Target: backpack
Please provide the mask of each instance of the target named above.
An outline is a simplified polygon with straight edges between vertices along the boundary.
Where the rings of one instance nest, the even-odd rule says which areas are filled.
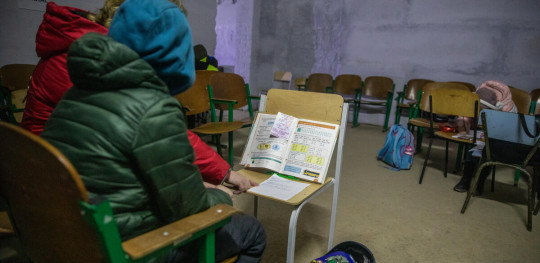
[[[397,170],[404,169],[410,169],[413,160],[414,150],[414,137],[412,133],[404,126],[400,124],[396,124],[392,126],[390,131],[387,135],[385,143],[382,149],[378,151],[378,159],[393,167]]]

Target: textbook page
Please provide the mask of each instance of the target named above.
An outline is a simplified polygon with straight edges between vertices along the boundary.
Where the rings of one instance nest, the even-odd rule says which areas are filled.
[[[266,168],[278,172],[280,172],[284,162],[288,148],[288,139],[271,136],[271,131],[277,115],[259,113],[256,119],[249,137],[242,160],[240,164],[250,167]]]
[[[271,197],[278,199],[287,201],[293,197],[306,188],[310,184],[296,181],[289,180],[278,176],[275,174],[268,179],[263,182],[258,186],[253,187],[248,190],[248,192]]]
[[[300,119],[292,139],[289,152],[283,167],[282,173],[306,180],[320,183],[324,182],[328,168],[331,159],[338,135],[339,125],[308,120]]]

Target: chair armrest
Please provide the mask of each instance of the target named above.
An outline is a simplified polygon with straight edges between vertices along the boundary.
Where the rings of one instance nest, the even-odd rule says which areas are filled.
[[[302,85],[297,85],[299,91],[305,91],[306,89],[306,85],[304,84],[300,84]]]
[[[219,204],[204,211],[184,218],[180,220],[133,238],[122,243],[124,251],[133,259],[139,259],[153,252],[166,247],[179,245],[193,238],[197,238],[203,234],[205,230],[213,231],[226,223],[231,216],[239,211],[231,206],[223,204]]]
[[[260,100],[262,98],[260,96],[252,95],[250,95],[249,98],[252,99],[256,100]]]

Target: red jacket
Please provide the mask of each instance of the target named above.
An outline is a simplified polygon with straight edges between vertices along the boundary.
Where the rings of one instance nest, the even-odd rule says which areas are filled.
[[[36,52],[40,60],[33,74],[29,87],[26,105],[23,115],[21,126],[35,134],[40,135],[47,120],[59,101],[62,97],[65,91],[72,87],[67,68],[67,51],[72,42],[88,32],[95,32],[106,34],[108,29],[81,16],[72,12],[81,12],[85,13],[85,11],[75,8],[63,6],[59,6],[52,2],[48,2],[46,11],[36,36]]]
[[[67,51],[72,42],[88,32],[97,32],[103,34],[107,34],[107,28],[80,16],[74,13],[86,13],[83,10],[65,6],[59,6],[52,2],[48,2],[45,14],[36,36],[36,52],[40,60],[33,74],[29,87],[26,105],[23,115],[21,126],[35,134],[40,135],[50,115],[66,91],[73,86],[69,78],[67,67]],[[199,168],[205,181],[215,184],[219,184],[229,168],[229,164],[195,134],[188,131],[189,140],[194,149],[196,157],[195,163]]]

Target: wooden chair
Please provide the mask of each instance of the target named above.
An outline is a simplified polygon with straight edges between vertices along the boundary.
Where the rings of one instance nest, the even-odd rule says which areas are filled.
[[[512,95],[512,100],[516,106],[518,113],[527,114],[529,114],[531,106],[531,96],[528,92],[512,87],[510,87],[510,91]]]
[[[409,111],[408,115],[408,119],[412,119],[415,107],[421,97],[422,91],[423,86],[428,83],[434,82],[433,80],[423,79],[411,79],[405,84],[402,92],[398,92],[395,116],[395,124],[399,124],[401,115],[401,111],[404,109],[408,109]]]
[[[331,90],[332,92],[342,96],[345,102],[353,105],[353,127],[358,125],[359,98],[361,92],[362,84],[362,80],[359,75],[351,74],[343,74],[337,76],[334,82],[334,84]]]
[[[63,154],[49,143],[25,130],[8,123],[0,123],[0,135],[3,139],[4,148],[0,153],[0,195],[8,203],[8,210],[18,236],[29,260],[36,263],[47,262],[145,262],[151,259],[165,255],[171,250],[193,241],[200,242],[199,251],[199,262],[214,262],[214,246],[215,230],[229,222],[230,216],[238,210],[226,205],[219,205],[197,214],[185,218],[126,241],[122,242],[108,200],[103,200],[90,202],[84,185],[76,170]]]
[[[206,112],[211,111],[211,100],[208,90],[208,86],[210,82],[210,78],[214,75],[227,74],[216,71],[197,70],[196,73],[196,80],[192,87],[186,91],[175,96],[175,97],[182,105],[187,116],[195,115]],[[222,155],[221,134],[228,133],[228,162],[232,167],[234,163],[233,140],[233,132],[243,127],[243,123],[239,121],[225,122],[218,122],[215,113],[211,115],[211,121],[190,130],[193,132],[202,135],[210,135],[213,137],[217,150],[218,154]]]
[[[416,128],[416,151],[420,153],[422,145],[423,133],[424,129],[430,128],[430,122],[429,118],[422,116],[429,112],[429,98],[432,89],[445,88],[450,88],[464,90],[470,90],[465,86],[459,83],[447,82],[430,82],[423,86],[420,98],[419,103],[417,103],[413,111],[412,118],[409,119],[408,125],[410,130],[414,133]],[[438,123],[433,123],[433,128],[436,129],[438,128]]]
[[[299,90],[303,91],[318,92],[325,93],[329,92],[329,90],[333,85],[333,78],[330,74],[322,73],[314,73],[309,75],[306,81],[306,83],[304,87],[298,86]]]
[[[293,82],[292,81],[292,72],[282,71],[275,71],[274,74],[273,82],[279,84],[278,88],[285,89],[289,89],[290,91]],[[267,94],[267,93],[270,88],[264,88],[261,90],[261,94]]]
[[[265,107],[260,109],[262,113],[276,114],[280,112],[299,118],[325,122],[330,123],[339,124],[340,128],[337,149],[337,156],[336,160],[334,178],[327,175],[324,183],[309,183],[309,186],[289,200],[285,201],[262,195],[255,195],[255,216],[257,216],[258,204],[258,197],[268,198],[277,201],[293,206],[293,210],[290,217],[288,238],[287,255],[287,262],[290,263],[294,261],[294,257],[296,230],[297,220],[302,207],[323,191],[333,186],[333,191],[332,206],[328,244],[329,251],[332,247],[335,221],[343,154],[344,139],[347,122],[348,104],[343,102],[343,98],[339,95],[322,93],[294,91],[275,89],[271,89],[268,94],[267,98],[263,99]],[[270,175],[246,168],[239,171],[243,175],[259,183],[269,178]]]
[[[249,84],[245,83],[243,78],[239,75],[232,73],[222,73],[220,74],[215,74],[210,78],[210,82],[208,88],[212,118],[216,118],[216,110],[220,110],[219,121],[222,121],[224,111],[228,111],[228,122],[235,122],[234,114],[234,110],[247,106],[249,115],[249,119],[239,119],[243,123],[242,127],[251,127],[254,116],[254,112],[252,104],[252,100],[256,99],[260,99],[260,97],[250,95]]]
[[[285,84],[287,85],[287,89],[291,90],[292,78],[292,74],[291,72],[283,71],[278,71],[274,72],[274,81],[276,82],[280,82],[281,84]]]
[[[307,81],[307,78],[296,78],[294,82],[294,86],[297,87],[298,90],[305,90]]]
[[[431,89],[429,99],[430,125],[430,133],[434,136],[431,136],[427,152],[425,157],[423,166],[419,181],[420,185],[422,182],[429,157],[434,137],[442,139],[446,141],[445,156],[444,176],[447,177],[448,151],[449,142],[454,142],[463,145],[471,147],[476,143],[476,129],[478,121],[479,98],[477,94],[473,93],[468,90],[463,90],[452,88],[440,87],[442,88]],[[452,116],[459,116],[468,117],[473,119],[471,130],[473,131],[473,137],[471,140],[467,139],[456,138],[452,137],[458,133],[454,132],[445,132],[437,130],[434,127],[433,114],[440,114]],[[463,158],[458,153],[458,159]]]
[[[393,96],[395,85],[392,79],[382,76],[370,76],[365,79],[363,84],[362,91],[359,97],[359,105],[364,104],[381,106],[385,106],[385,120],[383,126],[383,132],[387,131],[392,104]]]
[[[473,84],[468,82],[456,81],[449,81],[450,83],[454,83],[461,84],[467,87],[469,91],[474,92],[476,91],[476,86]]]
[[[21,122],[26,101],[26,97],[29,83],[36,65],[26,64],[9,64],[1,67],[0,70],[0,114],[10,122],[10,123],[17,124]]]
[[[480,165],[477,169],[460,213],[464,213],[466,209],[471,197],[475,190],[481,173],[483,169],[489,166],[495,168],[495,166],[505,166],[519,171],[527,176],[528,192],[527,207],[528,205],[527,230],[532,231],[532,220],[534,201],[534,185],[538,183],[538,174],[535,174],[533,178],[526,168],[529,165],[535,166],[535,173],[537,173],[540,165],[540,159],[538,155],[535,155],[540,145],[540,138],[537,134],[535,138],[531,138],[524,134],[518,115],[519,114],[493,110],[483,110],[481,114],[482,122],[482,127],[484,131],[485,145],[485,155],[482,159]],[[535,127],[535,118],[532,116],[524,116],[529,130]],[[535,214],[539,213],[537,208]],[[506,158],[512,156],[509,160]]]

